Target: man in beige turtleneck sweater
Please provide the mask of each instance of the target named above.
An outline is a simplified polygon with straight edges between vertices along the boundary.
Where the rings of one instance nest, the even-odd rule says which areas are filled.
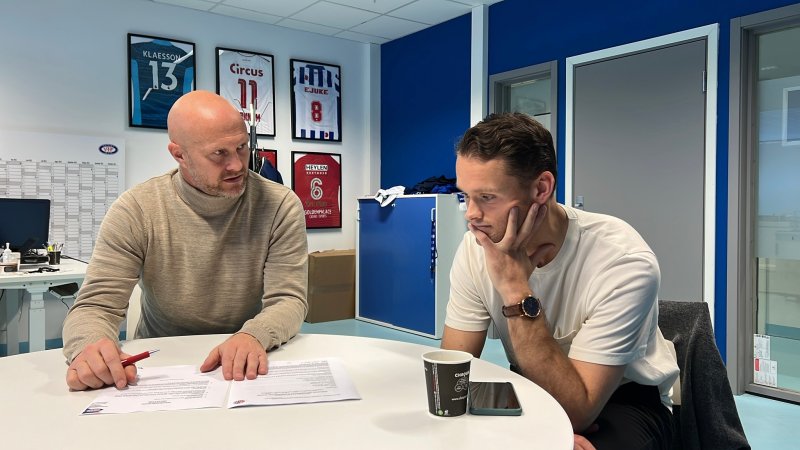
[[[297,195],[282,185],[273,183],[248,170],[248,135],[242,118],[226,99],[206,91],[194,91],[178,99],[168,114],[169,152],[178,164],[178,169],[151,179],[121,194],[104,218],[81,291],[63,326],[64,353],[69,363],[66,380],[70,389],[81,390],[111,385],[121,388],[136,379],[136,366],[121,367],[121,359],[128,356],[120,350],[117,338],[133,287],[138,281],[142,288],[142,315],[134,337],[141,338],[192,334],[235,333],[211,351],[200,369],[207,372],[221,365],[225,379],[250,379],[267,372],[267,352],[295,336],[307,312],[307,242],[303,210]]]

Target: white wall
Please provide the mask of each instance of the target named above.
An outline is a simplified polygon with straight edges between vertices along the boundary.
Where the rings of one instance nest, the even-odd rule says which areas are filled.
[[[341,153],[343,165],[343,228],[339,230],[313,230],[309,235],[309,249],[354,248],[355,197],[370,193],[368,186],[370,47],[366,44],[142,0],[83,0],[76,2],[53,0],[5,0],[0,7],[0,129],[122,136],[126,142],[126,182],[129,187],[176,166],[166,150],[167,131],[128,127],[126,33],[131,32],[189,41],[196,44],[197,88],[214,91],[216,82],[215,47],[222,46],[269,53],[275,56],[276,138],[260,138],[260,146],[279,149],[279,170],[290,185],[290,151],[320,151]],[[311,143],[291,140],[289,58],[301,58],[336,64],[342,66],[343,143]]]
[[[369,110],[374,101],[369,92],[376,90],[370,72],[375,50],[366,44],[142,0],[2,0],[0,7],[0,129],[124,137],[126,147],[126,188],[176,167],[166,148],[168,141],[166,131],[127,127],[127,33],[132,32],[194,42],[196,53],[197,88],[214,91],[216,81],[215,50],[217,46],[262,52],[274,55],[276,116],[276,138],[260,138],[259,146],[278,149],[278,166],[287,185],[291,186],[290,151],[322,151],[342,154],[343,182],[342,229],[309,230],[309,251],[354,248],[355,232],[356,197],[371,193],[370,165],[376,165],[376,153],[369,148],[376,135],[369,130],[378,120]],[[291,140],[290,57],[341,65],[343,130],[341,143],[312,143]],[[60,336],[60,316],[48,317],[48,338]],[[27,322],[20,325],[26,341]]]

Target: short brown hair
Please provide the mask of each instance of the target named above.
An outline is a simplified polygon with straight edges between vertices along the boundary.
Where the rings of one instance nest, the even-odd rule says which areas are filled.
[[[508,172],[525,186],[545,171],[550,171],[557,180],[557,162],[551,134],[544,126],[526,114],[514,112],[510,113],[489,114],[485,119],[466,131],[456,148],[457,156],[477,158],[483,162],[499,158],[505,160]]]

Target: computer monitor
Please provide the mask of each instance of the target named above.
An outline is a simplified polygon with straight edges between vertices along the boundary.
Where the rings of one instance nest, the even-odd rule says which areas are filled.
[[[50,215],[50,200],[44,199],[24,199],[0,198],[0,247],[5,248],[5,243],[8,242],[12,251],[17,251],[24,254],[27,250],[42,248],[48,242]]]

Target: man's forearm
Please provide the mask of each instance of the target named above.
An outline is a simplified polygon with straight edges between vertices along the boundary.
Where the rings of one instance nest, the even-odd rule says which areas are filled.
[[[307,311],[307,302],[301,297],[287,296],[266,306],[258,315],[246,322],[239,331],[253,336],[263,345],[266,350],[270,350],[279,346],[293,337],[299,332]]]
[[[509,332],[519,368],[524,376],[533,381],[553,396],[565,410],[576,432],[582,431],[590,426],[604,405],[606,399],[592,398],[582,378],[571,361],[563,352],[552,336],[547,326],[546,318],[543,311],[541,316],[533,320],[523,317],[508,318]]]

